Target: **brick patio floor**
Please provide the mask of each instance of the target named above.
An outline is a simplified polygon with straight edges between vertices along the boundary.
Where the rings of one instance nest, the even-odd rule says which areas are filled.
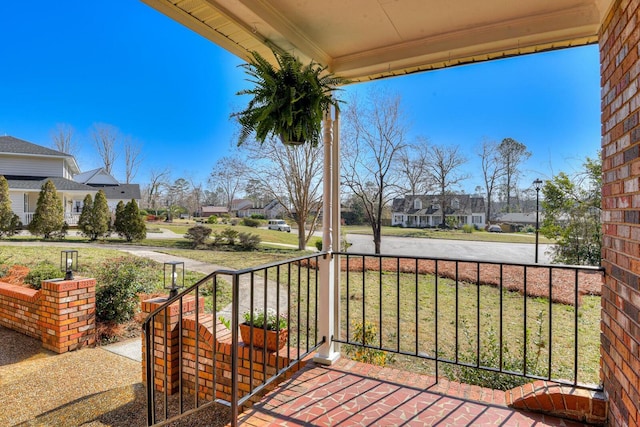
[[[359,363],[343,358],[332,366],[326,367],[310,363],[307,367],[284,382],[240,416],[240,421],[243,426],[406,426],[580,426],[585,425],[545,415],[515,410],[506,406],[504,392],[441,380],[436,385],[434,377]]]

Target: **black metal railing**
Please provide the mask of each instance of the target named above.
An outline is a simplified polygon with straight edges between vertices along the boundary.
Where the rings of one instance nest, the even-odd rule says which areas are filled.
[[[231,425],[237,425],[239,410],[245,403],[286,372],[292,369],[324,343],[326,338],[318,335],[318,260],[327,254],[320,253],[312,255],[236,271],[216,271],[166,302],[149,314],[143,325],[145,344],[145,367],[148,425],[162,425],[190,415],[202,409],[216,404],[228,408]],[[259,334],[267,335],[266,323],[262,329],[254,328],[247,342],[242,343],[238,330],[244,312],[253,314],[255,310],[271,311],[277,317],[283,317],[287,324],[286,331],[278,332],[276,341],[285,341],[283,349],[267,356],[267,348],[258,348],[255,341]],[[217,344],[224,334],[230,342],[230,354],[221,354]],[[238,363],[249,348],[249,354],[258,354],[262,357],[250,356],[243,367]],[[230,332],[218,326],[220,317],[230,328]],[[204,328],[211,334],[204,338],[201,332]],[[185,330],[185,322],[189,322],[190,332]],[[221,374],[226,369],[230,375]],[[275,365],[268,368],[267,363]]]
[[[533,379],[542,379],[589,389],[599,389],[598,381],[600,299],[593,294],[599,294],[604,270],[596,267],[506,263],[435,258],[376,255],[352,253],[333,253],[341,258],[340,334],[333,340],[343,344],[343,353],[359,349],[358,359],[374,360],[378,357],[416,371],[416,358],[433,362],[426,370],[438,377],[442,363],[445,375],[461,382],[472,382],[480,376],[477,372],[491,373],[517,379],[523,382]]]

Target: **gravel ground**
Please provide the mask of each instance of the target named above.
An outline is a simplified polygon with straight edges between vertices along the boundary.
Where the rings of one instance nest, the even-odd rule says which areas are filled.
[[[146,425],[146,411],[145,390],[141,380],[141,367],[140,363],[99,348],[88,348],[60,355],[43,350],[39,341],[0,326],[0,426],[54,426],[58,427],[75,426],[121,426],[133,427]],[[224,426],[228,421],[228,410],[212,406],[189,418],[170,424],[174,426]]]

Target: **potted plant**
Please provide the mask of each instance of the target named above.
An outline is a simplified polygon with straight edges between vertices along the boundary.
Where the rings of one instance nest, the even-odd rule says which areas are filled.
[[[287,322],[287,318],[283,314],[277,315],[274,309],[268,308],[266,311],[262,309],[256,309],[252,312],[248,312],[244,313],[244,323],[240,324],[240,331],[243,342],[248,345],[253,342],[253,347],[264,348],[272,352],[280,350],[286,343],[288,335]],[[266,330],[266,338],[265,335],[265,328]]]
[[[288,53],[274,53],[278,66],[274,66],[257,52],[251,52],[251,60],[246,64],[241,65],[249,76],[248,80],[254,84],[254,88],[238,92],[237,95],[249,95],[253,96],[245,109],[230,116],[237,118],[241,126],[238,145],[242,144],[254,133],[257,141],[263,143],[268,137],[279,137],[284,144],[297,145],[306,143],[317,144],[321,134],[321,125],[324,114],[332,105],[338,108],[340,101],[332,97],[337,85],[347,83],[344,79],[325,72],[326,68],[312,61],[309,65],[304,65],[295,57]]]

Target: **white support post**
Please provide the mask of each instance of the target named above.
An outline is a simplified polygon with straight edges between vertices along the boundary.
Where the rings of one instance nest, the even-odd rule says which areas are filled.
[[[323,180],[323,251],[327,252],[326,256],[319,260],[319,281],[320,285],[318,307],[318,319],[319,335],[325,338],[325,342],[319,349],[313,360],[317,363],[328,365],[332,364],[340,357],[340,353],[335,351],[335,345],[332,341],[335,329],[335,290],[334,283],[335,259],[332,254],[334,238],[333,227],[333,209],[339,209],[339,204],[334,205],[334,191],[335,185],[333,172],[334,168],[332,124],[331,112],[327,112],[324,119],[324,157]]]
[[[340,112],[336,108],[333,124],[332,153],[332,207],[333,205],[332,214],[332,237],[334,244],[333,250],[339,252],[344,249],[342,248],[341,223],[341,175],[340,152]],[[334,312],[334,326],[333,330],[334,336],[340,336],[340,290],[341,262],[340,255],[333,254],[333,260],[334,266],[333,273],[334,283],[333,281],[334,302],[333,306]],[[340,353],[340,343],[334,344],[334,351]]]

